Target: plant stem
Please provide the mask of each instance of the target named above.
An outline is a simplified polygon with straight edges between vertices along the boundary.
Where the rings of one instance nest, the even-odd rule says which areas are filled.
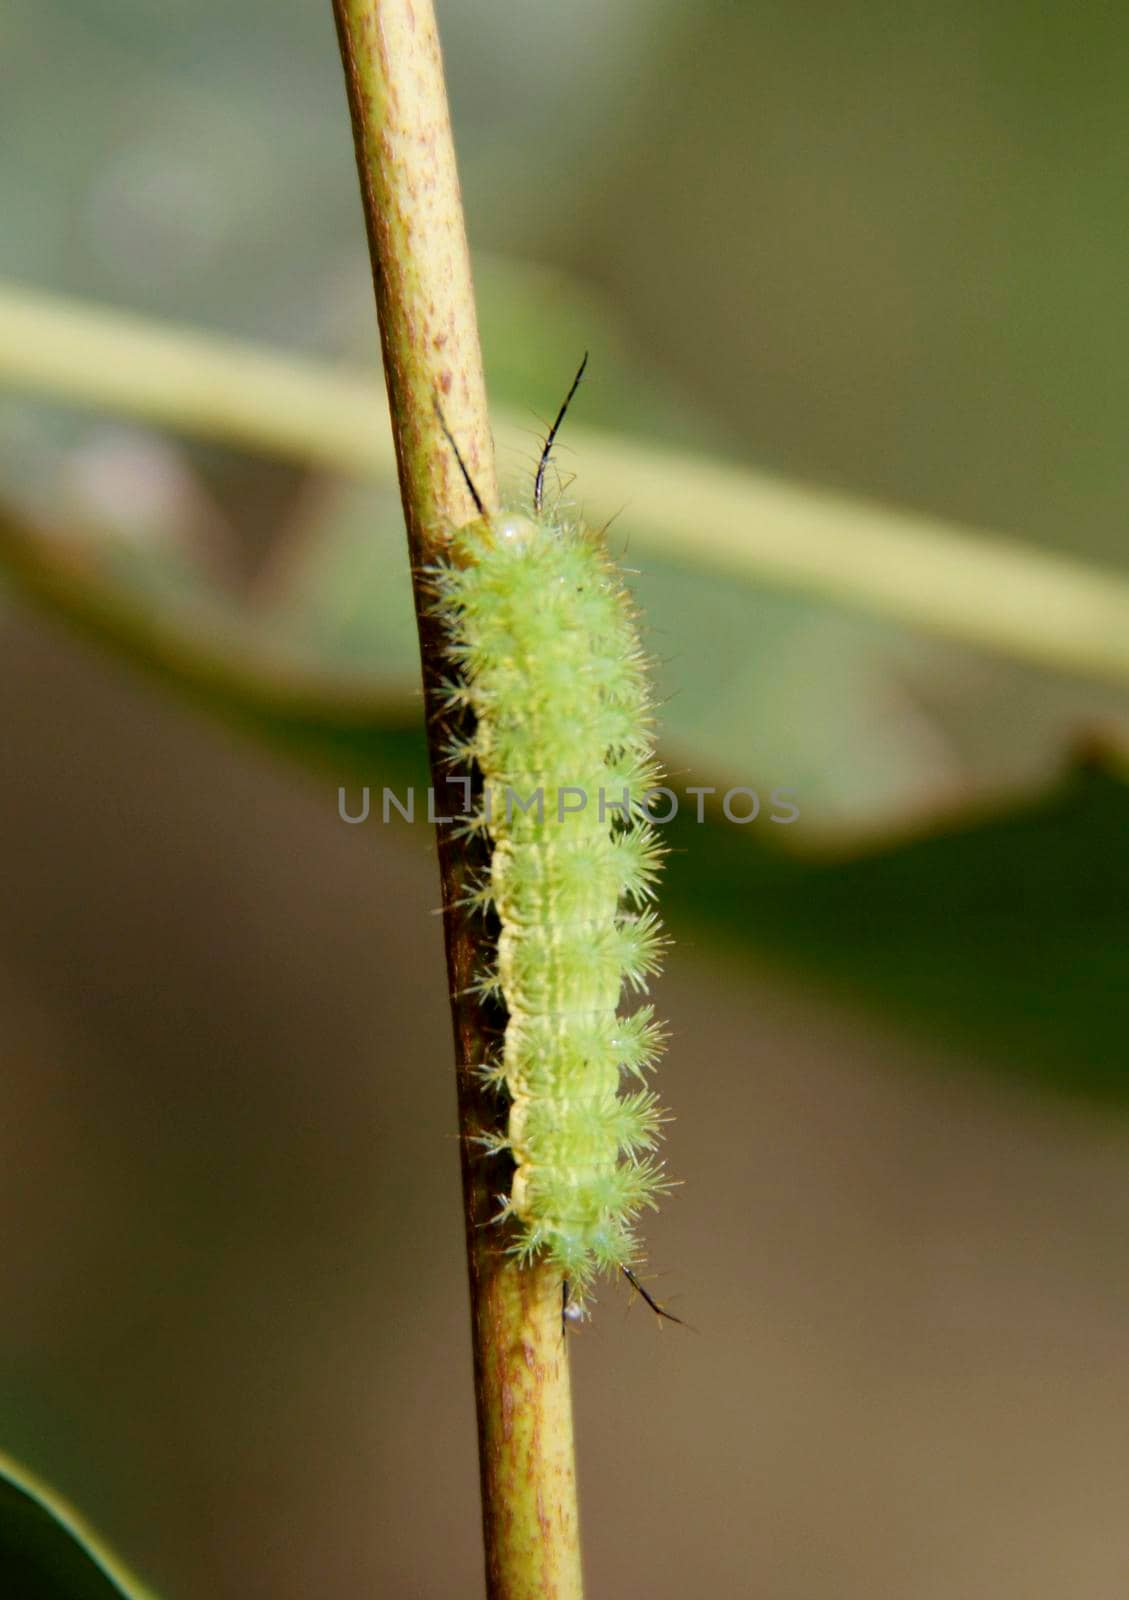
[[[438,794],[452,771],[441,757],[445,731],[436,693],[443,662],[422,568],[441,553],[451,532],[475,512],[435,407],[438,397],[478,494],[487,508],[497,507],[497,491],[468,255],[432,0],[334,0],[372,262],[395,447],[414,575],[433,779]],[[439,849],[455,1039],[488,1589],[490,1600],[570,1600],[581,1594],[570,1393],[559,1274],[542,1267],[522,1268],[503,1253],[504,1237],[496,1224],[498,1175],[472,1140],[498,1115],[473,1070],[483,1060],[485,1017],[468,989],[482,963],[478,936],[457,909],[468,860],[449,830],[439,830]]]

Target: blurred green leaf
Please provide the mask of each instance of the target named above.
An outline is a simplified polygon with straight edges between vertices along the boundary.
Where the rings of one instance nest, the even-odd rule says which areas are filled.
[[[151,1592],[141,1586],[116,1559],[76,1512],[61,1498],[12,1461],[0,1456],[0,1592],[16,1600],[153,1600]]]
[[[720,794],[709,799],[701,826],[689,801],[665,834],[671,850],[663,902],[678,936],[694,941],[698,929],[715,952],[745,950],[766,967],[795,972],[969,1052],[972,1060],[1070,1091],[1119,1097],[1129,1092],[1125,1039],[1129,1030],[1129,919],[1128,790],[1114,773],[1129,771],[1124,742],[1093,740],[1096,757],[1068,769],[1066,778],[1037,799],[1012,800],[984,816],[949,820],[943,831],[844,860],[803,842],[807,798],[791,776],[762,786],[762,816],[748,827],[728,822],[719,814]],[[403,693],[383,693],[361,679],[294,674],[293,662],[242,649],[150,615],[145,602],[65,567],[58,541],[37,540],[0,517],[5,565],[49,611],[223,721],[349,791],[349,811],[358,811],[357,785],[425,786],[427,768],[420,706]],[[716,771],[675,772],[671,785],[680,792],[693,783],[758,785],[724,758]],[[787,827],[768,822],[767,790],[773,786],[795,788],[801,820]],[[361,619],[352,646],[363,660],[366,631]],[[721,738],[709,747],[725,758]]]
[[[631,565],[659,670],[663,748],[673,785],[745,786],[793,791],[801,816],[793,827],[726,823],[714,798],[702,827],[682,816],[667,832],[673,849],[663,901],[676,925],[831,987],[1007,1070],[1067,1089],[1119,1096],[1129,1089],[1123,1044],[1129,1017],[1124,873],[1119,871],[1129,795],[1113,775],[1116,752],[1129,749],[1124,692],[926,636],[887,617],[845,609],[828,597],[733,581],[689,548],[643,540],[654,499],[639,458],[633,482],[644,487],[609,533],[614,549]],[[426,784],[415,623],[399,501],[391,484],[323,481],[309,495],[249,608],[199,572],[185,581],[185,552],[158,540],[126,547],[96,537],[77,547],[32,536],[0,518],[0,554],[9,573],[49,611],[260,742],[348,787],[355,812],[358,786]],[[516,410],[527,409],[526,456],[535,455],[541,424],[528,401],[551,413],[583,342],[600,352],[600,380],[585,387],[585,406],[604,424],[650,386],[601,304],[558,275],[493,261],[479,276],[494,390]],[[592,455],[606,488],[624,451],[576,428],[559,455],[564,484],[577,461],[584,504]],[[646,422],[657,433],[691,437],[694,426],[675,396],[657,394]],[[781,516],[833,517],[835,503],[781,489]],[[1109,752],[1108,769],[1076,764],[1087,746]],[[346,446],[360,458],[369,446],[356,418]],[[509,474],[524,481],[530,466],[515,444]],[[855,506],[841,535],[846,544],[859,531]],[[262,389],[273,394],[275,373],[262,368]]]
[[[581,468],[586,508],[595,523],[629,506],[633,526],[650,554],[739,580],[807,594],[1019,661],[1123,688],[1129,683],[1129,579],[984,534],[976,536],[915,512],[883,507],[712,460],[572,426],[567,444]],[[32,389],[168,423],[196,434],[389,481],[393,460],[384,397],[372,380],[342,377],[298,360],[9,287],[0,292],[0,374]],[[512,419],[499,430],[504,450],[530,453],[530,427]]]
[[[640,567],[635,580],[659,670],[663,741],[679,771],[799,791],[804,824],[787,839],[792,848],[852,850],[1046,788],[1094,729],[1129,728],[1129,693],[1064,667],[1063,643],[1077,668],[1091,651],[1100,676],[1123,649],[1129,626],[1116,628],[1118,590],[1077,571],[1074,592],[1034,555],[995,552],[902,515],[764,481],[757,490],[716,465],[695,464],[689,487],[678,476],[679,459],[571,425],[556,453],[561,485],[592,513],[623,483],[622,517],[609,530],[612,546]],[[320,478],[299,500],[251,607],[236,601],[202,551],[194,567],[189,540],[161,533],[155,516],[131,538],[95,529],[86,541],[88,569],[218,645],[274,653],[292,675],[345,677],[362,697],[377,690],[388,716],[404,720],[419,701],[416,631],[399,502],[375,438],[384,421],[374,392],[355,384],[335,397],[333,382],[282,359],[18,294],[8,299],[9,335],[27,313],[38,336],[0,359],[75,388],[75,351],[112,333],[127,387],[116,399],[197,428],[234,429],[251,444],[307,442],[320,460],[379,467],[377,483]],[[659,383],[601,298],[562,273],[488,256],[476,271],[493,393],[524,421],[503,434],[503,472],[512,493],[524,493],[544,429],[584,345],[594,353],[578,412],[598,428],[631,423],[655,437],[705,443],[717,428]],[[1002,645],[990,654],[906,625],[920,598],[948,584],[953,630]],[[144,461],[144,448],[110,442],[88,450],[85,474],[109,508],[123,463]],[[166,486],[167,521],[192,521],[192,488],[155,460],[144,476]],[[808,570],[802,586],[754,581],[780,560]],[[151,348],[160,380],[126,394]],[[858,569],[871,609],[846,605]],[[105,361],[85,361],[76,370],[103,385]],[[1059,638],[1040,667],[1038,637],[1044,627]],[[69,530],[84,523],[82,502],[61,511]],[[894,594],[917,560],[933,571]],[[121,485],[116,500],[133,507],[144,495]],[[1022,636],[1014,659],[1002,644],[1015,627]]]

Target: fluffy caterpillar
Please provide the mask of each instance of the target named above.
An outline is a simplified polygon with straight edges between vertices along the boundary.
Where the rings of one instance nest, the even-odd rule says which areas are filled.
[[[500,1051],[481,1071],[508,1094],[507,1131],[483,1142],[512,1156],[515,1174],[500,1213],[514,1222],[513,1252],[524,1260],[544,1256],[562,1272],[568,1316],[582,1314],[584,1291],[598,1271],[622,1271],[659,1312],[633,1273],[641,1255],[635,1220],[668,1186],[654,1152],[663,1115],[644,1077],[661,1049],[662,1033],[648,1005],[624,1015],[620,999],[641,991],[658,967],[662,939],[651,902],[661,851],[643,802],[661,778],[653,756],[652,694],[630,600],[601,538],[573,516],[551,519],[542,509],[544,474],[555,435],[584,370],[583,363],[550,433],[538,468],[531,512],[487,515],[451,438],[450,442],[481,516],[451,536],[448,560],[432,573],[453,676],[447,703],[473,713],[472,733],[449,750],[452,759],[478,765],[483,793],[469,827],[485,831],[491,846],[489,873],[469,899],[496,914],[499,929],[495,960],[480,986],[501,995],[508,1016]]]

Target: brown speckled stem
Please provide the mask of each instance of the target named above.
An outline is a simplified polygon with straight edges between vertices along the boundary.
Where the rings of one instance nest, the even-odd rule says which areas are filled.
[[[472,518],[475,510],[435,411],[437,396],[480,498],[489,510],[498,500],[467,247],[432,0],[334,0],[370,247],[399,475],[414,572],[433,776],[439,795],[451,770],[439,757],[447,730],[435,694],[442,658],[419,569],[441,549],[450,531]],[[494,1221],[498,1190],[507,1186],[505,1170],[473,1144],[474,1134],[497,1125],[498,1109],[471,1070],[483,1058],[490,1019],[467,989],[483,963],[482,929],[455,909],[471,865],[466,844],[439,827],[439,849],[456,1050],[488,1591],[489,1600],[577,1600],[582,1592],[568,1367],[559,1274],[544,1268],[520,1268],[502,1253],[506,1236]]]

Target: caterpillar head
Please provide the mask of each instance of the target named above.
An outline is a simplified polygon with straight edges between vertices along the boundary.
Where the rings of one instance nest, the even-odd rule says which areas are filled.
[[[498,546],[514,550],[521,549],[532,543],[537,537],[537,526],[531,518],[520,513],[506,513],[491,524],[493,539]]]
[[[456,566],[474,565],[480,557],[484,547],[515,553],[521,552],[533,545],[540,535],[537,522],[525,514],[518,512],[503,512],[492,517],[483,516],[457,530],[450,543],[450,558]]]

